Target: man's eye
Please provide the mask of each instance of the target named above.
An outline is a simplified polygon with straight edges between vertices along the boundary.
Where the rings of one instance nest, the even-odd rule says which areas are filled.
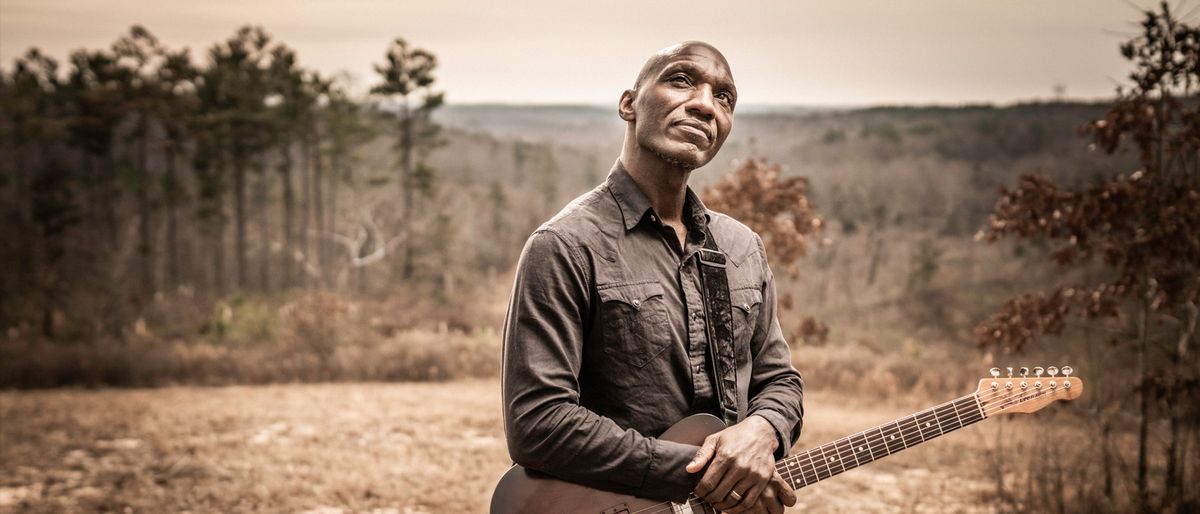
[[[683,84],[690,84],[690,80],[686,76],[682,75],[678,75],[671,77],[670,82],[674,83]]]
[[[730,93],[722,92],[717,95],[718,99],[731,104],[733,103],[733,97]]]

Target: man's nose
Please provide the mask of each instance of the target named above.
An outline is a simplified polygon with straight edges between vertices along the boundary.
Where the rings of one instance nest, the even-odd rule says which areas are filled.
[[[711,119],[715,114],[716,109],[712,86],[707,84],[702,84],[694,89],[687,106],[688,112],[707,120]]]

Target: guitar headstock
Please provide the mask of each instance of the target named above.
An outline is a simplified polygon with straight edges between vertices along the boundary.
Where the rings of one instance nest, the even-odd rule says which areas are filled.
[[[1002,377],[1000,368],[990,369],[991,378],[981,379],[976,393],[987,416],[1012,413],[1030,413],[1039,410],[1053,402],[1061,400],[1074,400],[1083,393],[1083,384],[1080,378],[1071,376],[1073,369],[1069,366],[1065,366],[1060,370],[1053,366],[1044,369],[1040,366],[1033,368],[1032,376],[1028,367],[1020,367],[1014,377],[1014,368],[1007,368],[1007,377]]]

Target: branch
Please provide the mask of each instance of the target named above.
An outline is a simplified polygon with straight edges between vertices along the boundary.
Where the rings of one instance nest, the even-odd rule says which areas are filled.
[[[369,266],[384,259],[390,251],[394,250],[399,243],[404,239],[402,233],[389,238],[383,237],[382,232],[375,221],[374,207],[364,206],[360,213],[360,218],[355,237],[351,237],[331,231],[327,232],[311,231],[316,234],[338,243],[346,250],[349,257],[350,268],[359,268]],[[382,241],[382,243],[376,243],[369,254],[363,255],[370,241]]]
[[[1186,357],[1188,352],[1188,344],[1192,337],[1196,331],[1198,318],[1200,318],[1200,310],[1194,301],[1189,300],[1184,304],[1184,308],[1187,313],[1187,320],[1181,332],[1177,345],[1178,358],[1182,359]]]

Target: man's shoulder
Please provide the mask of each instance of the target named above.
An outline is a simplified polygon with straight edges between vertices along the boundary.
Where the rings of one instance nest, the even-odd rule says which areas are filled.
[[[603,183],[577,197],[564,206],[561,210],[536,229],[534,233],[550,232],[573,246],[585,246],[599,235],[611,231],[613,222],[613,212],[616,208],[607,184]]]
[[[764,251],[761,237],[752,229],[740,221],[726,214],[708,209],[709,219],[709,229],[716,241],[719,248],[728,255],[736,264],[740,264],[748,257]]]

